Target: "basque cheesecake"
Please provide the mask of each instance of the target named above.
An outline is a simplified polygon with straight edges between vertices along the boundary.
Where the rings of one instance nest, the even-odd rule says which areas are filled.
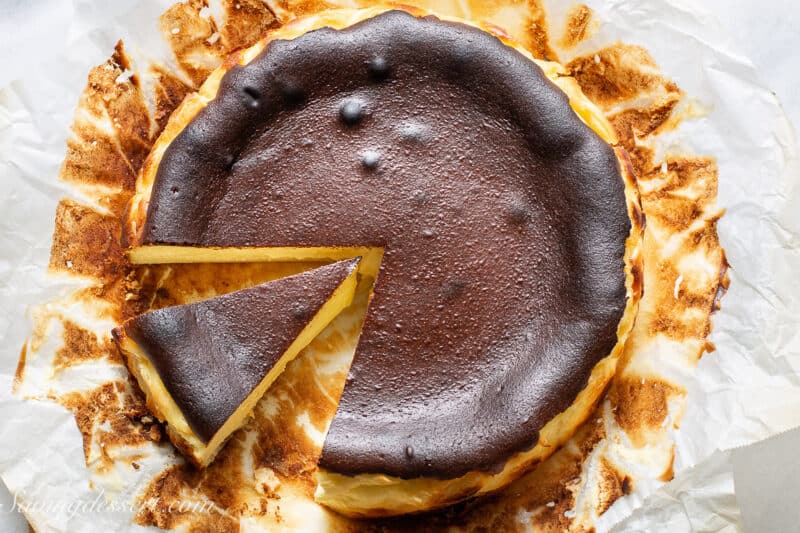
[[[434,509],[501,488],[556,450],[589,415],[613,375],[641,293],[641,267],[638,253],[643,221],[629,162],[604,117],[558,64],[538,60],[496,30],[411,10],[377,9],[326,11],[285,25],[249,49],[234,54],[172,116],[139,177],[126,224],[130,260],[135,263],[340,260],[363,256],[360,272],[375,284],[360,339],[336,414],[327,433],[319,464],[317,500],[350,516],[386,516]]]
[[[244,425],[257,402],[290,361],[322,331],[353,300],[359,259],[351,259],[206,300],[152,311],[130,319],[112,332],[123,354],[127,365],[145,394],[148,406],[155,416],[166,423],[168,437],[191,462],[200,467],[208,465],[231,434]]]

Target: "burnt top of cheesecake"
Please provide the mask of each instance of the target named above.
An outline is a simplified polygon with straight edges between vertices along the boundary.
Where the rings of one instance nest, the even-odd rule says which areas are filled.
[[[292,343],[339,286],[357,266],[358,259],[344,261],[203,301],[155,310],[133,318],[124,324],[125,333],[140,346],[157,371],[162,381],[194,432],[203,442],[208,443],[280,359]]]
[[[619,166],[613,149],[580,120],[563,94],[532,61],[492,36],[471,26],[393,11],[340,30],[319,29],[289,41],[274,40],[247,66],[234,66],[223,78],[216,96],[167,148],[157,172],[141,243],[220,247],[297,246],[379,246],[385,250],[373,297],[343,394],[324,446],[320,466],[344,474],[379,472],[407,478],[426,476],[452,478],[473,470],[496,470],[507,458],[536,444],[540,428],[575,400],[597,362],[608,355],[617,342],[617,328],[626,304],[624,244],[631,228]]]

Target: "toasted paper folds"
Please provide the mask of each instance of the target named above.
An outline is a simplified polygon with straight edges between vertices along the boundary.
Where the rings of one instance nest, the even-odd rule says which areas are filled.
[[[121,240],[124,211],[149,150],[173,110],[234,50],[252,45],[262,34],[298,16],[333,7],[358,7],[364,0],[329,2],[314,0],[223,0],[210,6],[201,0],[174,4],[160,17],[160,28],[175,57],[158,64],[135,63],[121,42],[107,61],[92,70],[80,100],[60,177],[75,193],[57,207],[50,272],[79,280],[81,285],[61,299],[33,310],[34,328],[24,348],[16,376],[15,393],[24,398],[49,398],[72,411],[83,437],[86,463],[94,487],[133,500],[136,523],[170,529],[226,532],[257,526],[269,531],[444,531],[449,523],[471,531],[585,531],[619,498],[636,490],[637,484],[671,480],[674,449],[672,431],[680,422],[686,393],[675,375],[692,369],[704,352],[714,348],[707,342],[712,317],[728,284],[726,259],[717,236],[717,167],[712,157],[656,157],[657,137],[673,130],[688,116],[685,95],[659,68],[644,48],[623,44],[586,51],[579,41],[597,25],[586,6],[570,19],[568,30],[554,29],[552,40],[544,7],[535,0],[416,0],[405,2],[442,14],[480,21],[526,46],[536,57],[558,61],[561,52],[568,72],[609,119],[623,147],[631,154],[647,224],[643,248],[645,293],[617,376],[594,415],[560,451],[497,495],[431,515],[367,524],[343,519],[314,502],[315,470],[327,426],[334,414],[366,304],[367,291],[362,288],[356,305],[335,320],[286,370],[257,408],[248,426],[235,435],[214,464],[202,472],[187,466],[162,439],[162,428],[147,414],[140,391],[125,369],[109,335],[112,328],[126,318],[149,309],[198,300],[312,268],[315,264],[176,265],[130,266],[125,262]],[[175,513],[173,503],[201,502]],[[138,487],[135,495],[119,490],[119,484]]]

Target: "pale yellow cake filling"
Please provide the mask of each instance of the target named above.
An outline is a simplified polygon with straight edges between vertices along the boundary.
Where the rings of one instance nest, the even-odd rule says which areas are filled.
[[[470,497],[495,491],[509,484],[524,472],[556,451],[589,416],[613,376],[627,336],[633,325],[640,296],[641,259],[639,253],[642,227],[639,223],[638,191],[624,156],[617,150],[625,183],[629,214],[634,225],[626,243],[627,305],[618,329],[618,343],[609,355],[595,366],[586,387],[570,407],[552,420],[541,430],[539,441],[529,449],[512,456],[497,474],[474,471],[455,479],[418,478],[403,479],[379,473],[371,473],[348,476],[319,469],[316,500],[346,515],[360,517],[387,516],[426,511],[450,505]],[[137,189],[129,209],[126,231],[131,248],[129,258],[134,263],[299,261],[316,260],[340,260],[360,255],[365,258],[359,270],[370,277],[376,277],[382,254],[380,249],[356,247],[295,247],[205,248],[182,246],[140,245],[141,233],[153,184],[161,158],[168,145],[197,114],[215,97],[221,80],[227,70],[237,64],[245,65],[258,55],[271,39],[293,39],[311,30],[326,27],[341,29],[398,6],[385,6],[365,9],[330,10],[295,20],[272,32],[252,47],[234,56],[212,74],[195,94],[188,96],[171,117],[167,126],[155,145],[137,181]],[[549,79],[568,96],[570,105],[579,117],[604,140],[613,146],[618,143],[613,129],[601,112],[582,92],[576,81],[557,63],[537,60],[523,47],[500,34],[491,26],[447,16],[438,16],[443,19],[472,25],[493,34],[537,64]],[[400,7],[420,17],[431,14],[418,9]]]
[[[210,263],[221,262],[230,263],[253,262],[331,262],[361,257],[358,268],[360,273],[374,278],[379,268],[383,249],[375,247],[269,247],[228,248],[153,245],[132,248],[127,255],[133,264],[184,263]]]
[[[198,466],[203,467],[211,463],[222,446],[232,433],[244,425],[259,400],[291,361],[337,316],[352,303],[357,283],[358,270],[354,269],[334,291],[330,298],[322,306],[293,341],[273,367],[214,435],[208,443],[204,443],[192,430],[180,409],[170,394],[150,360],[139,345],[127,336],[121,327],[119,343],[127,359],[128,367],[136,378],[146,396],[148,406],[156,417],[167,424],[170,436],[178,447]]]

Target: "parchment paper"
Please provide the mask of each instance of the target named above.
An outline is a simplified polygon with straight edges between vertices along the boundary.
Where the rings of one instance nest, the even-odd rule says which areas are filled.
[[[685,377],[688,393],[685,417],[676,433],[675,480],[666,486],[642,485],[613,505],[596,526],[603,531],[641,507],[614,531],[736,531],[739,527],[730,453],[717,451],[743,446],[800,424],[800,286],[795,279],[800,267],[800,203],[796,145],[791,129],[774,95],[760,83],[757,73],[709,16],[671,0],[640,2],[621,0],[605,3],[588,1],[604,24],[585,47],[620,41],[645,45],[661,66],[708,113],[685,124],[663,144],[662,150],[714,155],[720,166],[719,203],[728,210],[720,225],[721,238],[733,267],[731,288],[716,319],[712,338],[718,350],[703,357],[694,373]],[[13,492],[41,495],[42,501],[62,502],[46,512],[36,511],[43,531],[120,531],[118,524],[130,522],[131,509],[90,508],[98,496],[89,489],[79,434],[70,413],[48,401],[19,401],[8,394],[19,351],[31,327],[24,308],[56,296],[65,286],[45,277],[55,204],[67,192],[56,181],[68,126],[88,69],[106,58],[119,37],[129,46],[158,53],[160,40],[155,19],[171,2],[155,0],[104,2],[50,0],[6,5],[0,24],[3,45],[0,103],[0,167],[6,192],[0,200],[0,291],[4,304],[0,317],[0,414],[0,475]],[[551,0],[548,10],[557,13],[570,4]],[[48,57],[42,64],[27,64],[26,56]],[[35,24],[25,24],[31,12],[35,12]]]

